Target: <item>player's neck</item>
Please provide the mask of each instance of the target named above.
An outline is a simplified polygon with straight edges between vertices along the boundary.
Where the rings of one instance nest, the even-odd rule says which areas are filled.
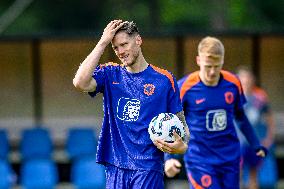
[[[204,77],[200,72],[199,75],[200,79],[204,85],[212,87],[217,86],[221,77],[220,73],[219,76],[216,77],[215,80],[209,81],[205,79],[205,75]]]
[[[146,61],[143,55],[141,54],[143,53],[140,53],[135,62],[131,66],[127,66],[126,68],[128,72],[134,73],[138,73],[143,71],[147,68],[149,64]]]

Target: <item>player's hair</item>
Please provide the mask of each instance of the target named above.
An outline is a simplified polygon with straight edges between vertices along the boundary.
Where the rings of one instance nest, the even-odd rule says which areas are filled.
[[[206,36],[208,37],[203,38],[200,42],[198,46],[198,53],[199,55],[203,54],[208,57],[212,58],[216,58],[219,59],[224,57],[225,53],[225,51],[223,43],[218,39],[214,37]]]
[[[135,34],[139,34],[139,31],[137,26],[135,25],[137,24],[132,21],[124,21],[124,24],[115,32],[117,33],[121,31],[125,32],[126,33],[131,36]]]

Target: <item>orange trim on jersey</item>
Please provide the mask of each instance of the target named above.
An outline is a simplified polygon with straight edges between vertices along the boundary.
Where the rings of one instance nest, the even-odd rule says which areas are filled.
[[[190,173],[189,175],[188,173],[188,177],[191,183],[194,188],[195,189],[205,189],[197,183],[193,178]]]
[[[197,71],[193,73],[188,76],[182,85],[180,91],[180,97],[182,100],[186,92],[192,88],[193,86],[199,82],[200,82],[199,73],[199,71]]]
[[[161,74],[166,76],[170,81],[172,85],[172,87],[175,93],[175,91],[174,79],[170,72],[168,72],[168,71],[157,67],[150,64],[151,67],[156,71]]]
[[[109,63],[101,64],[100,67],[101,68],[108,66],[120,66],[120,64],[112,62],[107,62]]]
[[[233,74],[227,71],[223,70],[221,72],[222,76],[223,74],[224,79],[234,84],[238,87],[239,93],[242,94],[243,92],[241,84],[239,79]]]
[[[262,89],[256,86],[253,88],[253,93],[254,93],[265,102],[268,102],[268,96],[266,92]]]

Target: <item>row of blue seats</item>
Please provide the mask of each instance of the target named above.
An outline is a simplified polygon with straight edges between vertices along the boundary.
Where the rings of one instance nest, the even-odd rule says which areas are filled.
[[[21,157],[21,168],[18,180],[9,163],[7,158],[10,150],[9,142],[6,130],[0,130],[0,189],[6,189],[10,188],[18,182],[22,187],[27,189],[40,188],[50,189],[55,187],[58,183],[58,171],[55,163],[51,157],[53,150],[53,143],[50,136],[48,128],[32,128],[23,130],[19,146],[19,150]],[[91,188],[104,188],[105,180],[104,168],[96,163],[95,157],[97,142],[94,130],[91,128],[71,128],[68,132],[66,144],[66,151],[72,163],[71,172],[71,181],[78,189]]]
[[[20,154],[22,159],[24,160],[35,157],[42,157],[46,158],[51,156],[54,149],[54,145],[52,140],[48,128],[37,127],[35,128],[24,129],[20,138],[19,149]],[[65,149],[70,159],[73,159],[79,156],[86,155],[92,155],[96,153],[97,140],[95,132],[93,128],[69,128],[66,140]],[[10,146],[8,138],[9,138],[6,129],[0,129],[0,158],[6,158],[10,150]]]

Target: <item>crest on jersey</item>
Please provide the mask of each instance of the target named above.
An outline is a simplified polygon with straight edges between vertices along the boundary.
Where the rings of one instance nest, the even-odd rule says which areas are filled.
[[[227,104],[232,104],[234,100],[234,96],[232,92],[227,92],[223,95],[225,95],[225,100]]]
[[[150,95],[154,94],[155,86],[152,84],[145,84],[144,87],[144,94],[148,95],[146,96],[152,96]]]
[[[136,121],[139,117],[140,110],[141,104],[139,100],[138,99],[134,99],[126,98],[123,97],[119,99],[117,107],[117,116],[120,120],[134,122],[132,121]]]
[[[226,129],[227,125],[227,115],[225,110],[223,109],[219,109],[215,110],[209,110],[206,115],[206,127],[208,131],[221,131],[225,129]]]

